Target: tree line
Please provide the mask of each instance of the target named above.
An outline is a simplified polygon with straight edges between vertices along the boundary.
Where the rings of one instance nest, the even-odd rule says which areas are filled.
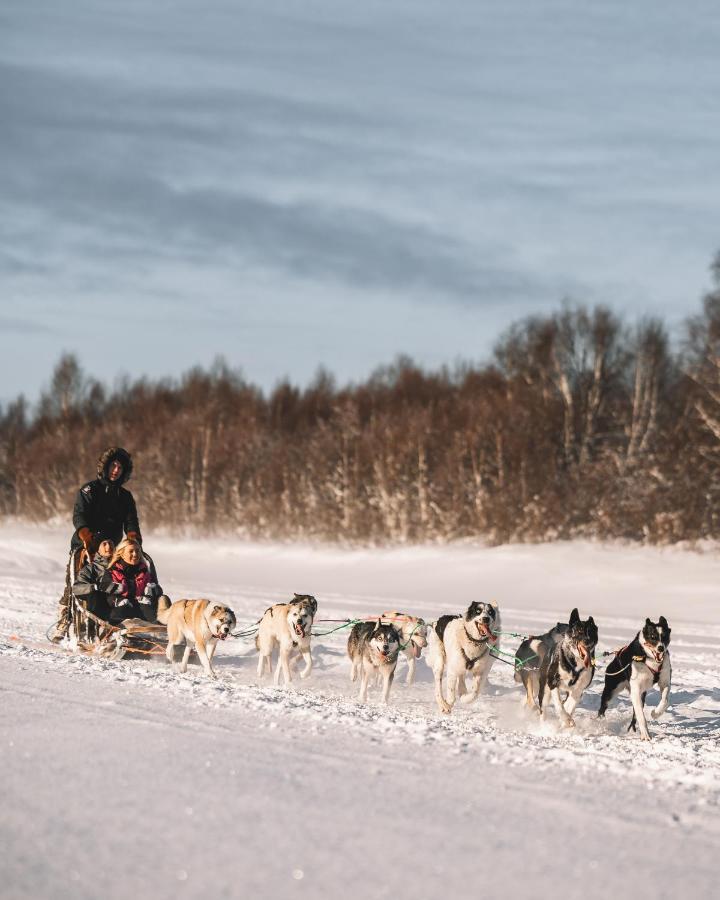
[[[491,542],[536,541],[580,536],[666,542],[719,537],[720,485],[720,254],[712,267],[715,288],[703,300],[700,313],[685,323],[680,343],[673,347],[663,322],[652,319],[631,327],[605,307],[564,306],[553,314],[519,320],[498,340],[491,363],[429,372],[404,358],[376,371],[363,383],[341,387],[323,370],[305,390],[284,381],[267,395],[220,361],[208,370],[193,369],[177,380],[127,380],[111,388],[85,375],[74,355],[61,357],[49,387],[32,410],[22,397],[0,409],[0,515],[42,520],[69,517],[75,490],[94,475],[94,461],[106,445],[121,444],[133,453],[136,474],[131,484],[144,526],[188,527],[199,532],[231,531],[247,537],[380,543],[477,538]]]

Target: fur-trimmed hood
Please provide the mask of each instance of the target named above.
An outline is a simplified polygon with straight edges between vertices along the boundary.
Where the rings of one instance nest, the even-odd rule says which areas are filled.
[[[98,459],[97,468],[97,477],[107,484],[110,483],[108,476],[109,466],[113,461],[117,461],[122,465],[123,469],[121,476],[113,483],[119,486],[128,482],[132,474],[133,468],[132,457],[128,451],[121,447],[110,447],[105,450]]]

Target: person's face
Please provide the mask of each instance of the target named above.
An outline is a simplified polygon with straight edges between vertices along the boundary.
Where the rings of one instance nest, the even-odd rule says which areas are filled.
[[[123,559],[132,566],[138,563],[140,559],[140,555],[139,550],[136,545],[130,545],[123,553]]]
[[[121,463],[117,460],[113,460],[110,465],[108,473],[109,480],[115,481],[121,476],[123,471],[123,467]]]
[[[104,540],[99,543],[98,551],[99,555],[103,557],[110,557],[112,554],[114,549],[114,545],[112,541],[108,540]]]

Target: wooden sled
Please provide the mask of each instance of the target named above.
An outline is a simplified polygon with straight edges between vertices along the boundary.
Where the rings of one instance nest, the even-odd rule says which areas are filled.
[[[135,618],[126,620],[118,624],[111,624],[88,609],[88,603],[82,598],[78,598],[71,590],[71,625],[68,633],[72,647],[80,652],[115,660],[130,656],[165,655],[167,640],[167,630],[165,625]],[[81,568],[87,560],[85,549],[78,549],[70,559],[71,572],[70,586],[74,583]],[[154,571],[154,564],[150,556],[143,551],[143,555]]]

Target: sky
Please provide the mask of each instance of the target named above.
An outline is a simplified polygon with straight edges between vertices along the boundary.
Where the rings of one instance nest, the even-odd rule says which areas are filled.
[[[268,390],[284,376],[303,385],[323,365],[344,384],[405,353],[426,367],[489,359],[498,336],[515,319],[559,309],[562,300],[606,304],[629,319],[660,315],[675,334],[711,285],[709,265],[720,248],[720,8],[714,0],[611,0],[594,5],[570,0],[308,0],[281,3],[276,0],[72,0],[5,0],[0,8],[0,403],[22,393],[36,399],[62,352],[75,352],[87,373],[111,384],[117,376],[172,376],[220,357]]]

